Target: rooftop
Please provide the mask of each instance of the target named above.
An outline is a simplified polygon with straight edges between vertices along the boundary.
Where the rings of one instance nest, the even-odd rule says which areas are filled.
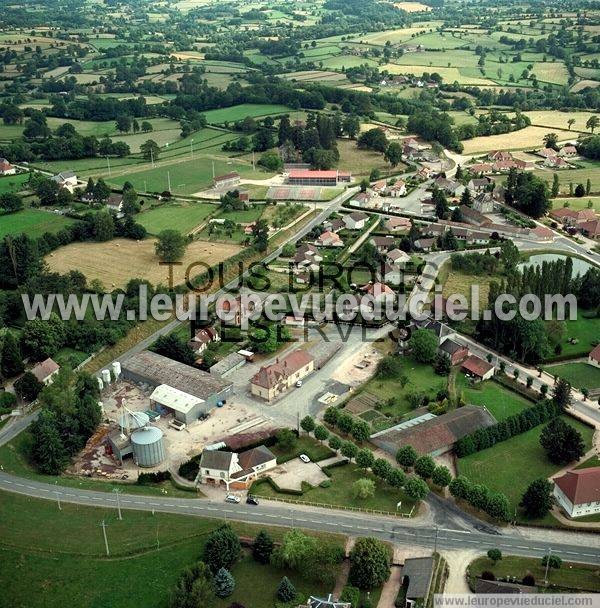
[[[176,411],[186,414],[200,403],[203,403],[203,400],[166,384],[161,384],[155,389],[150,397],[151,400]]]
[[[582,469],[569,471],[560,477],[554,479],[555,484],[558,486],[573,505],[577,505],[600,501],[600,467],[592,467]]]

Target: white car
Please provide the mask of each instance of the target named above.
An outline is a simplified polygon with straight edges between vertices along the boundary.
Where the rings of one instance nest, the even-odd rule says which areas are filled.
[[[302,380],[299,380],[297,381],[295,386],[298,388],[300,388],[301,387],[303,383]]]
[[[228,494],[225,499],[225,502],[236,504],[239,504],[241,501],[240,497],[236,495],[232,494]]]
[[[309,457],[305,454],[300,454],[300,456],[299,457],[302,462],[306,463],[310,463],[311,461]]]

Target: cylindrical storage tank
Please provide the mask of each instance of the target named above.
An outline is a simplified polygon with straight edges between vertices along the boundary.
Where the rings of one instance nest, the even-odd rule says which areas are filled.
[[[121,373],[121,363],[118,361],[116,361],[112,363],[112,368],[113,376],[117,379],[118,379]]]
[[[104,383],[102,379],[101,378],[97,378],[98,386],[100,391],[102,391],[104,388]]]
[[[154,467],[166,459],[163,433],[159,428],[149,426],[136,431],[131,436],[131,443],[135,460],[140,467]]]
[[[149,423],[150,419],[148,415],[144,412],[125,412],[119,419],[119,424],[121,428],[127,430],[131,431],[135,431],[144,427]]]
[[[103,369],[101,373],[102,379],[105,384],[108,385],[111,383],[111,377],[110,370],[106,369]]]

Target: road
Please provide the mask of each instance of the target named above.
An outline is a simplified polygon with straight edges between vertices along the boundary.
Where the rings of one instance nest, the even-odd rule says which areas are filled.
[[[225,519],[263,525],[285,526],[348,535],[373,536],[399,545],[446,549],[458,549],[471,548],[485,551],[495,546],[507,554],[536,557],[541,557],[550,549],[565,560],[580,561],[600,565],[600,547],[589,547],[576,540],[566,543],[526,538],[515,533],[497,535],[473,531],[457,530],[419,525],[409,520],[380,517],[363,513],[350,513],[306,507],[297,504],[289,507],[263,503],[256,507],[244,504],[230,505],[196,499],[180,499],[121,494],[119,500],[122,509],[160,512],[201,517]],[[16,478],[0,472],[0,489],[39,498],[94,507],[117,508],[117,498],[114,494],[59,487],[35,481]]]

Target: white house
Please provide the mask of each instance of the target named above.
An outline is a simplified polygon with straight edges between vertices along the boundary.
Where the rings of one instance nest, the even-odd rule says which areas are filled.
[[[571,470],[554,480],[554,496],[557,502],[571,518],[573,518],[600,513],[600,467],[591,467],[577,470]]]
[[[407,192],[406,183],[400,179],[391,186],[387,190],[391,197],[401,197],[406,196]]]
[[[588,358],[588,362],[589,364],[594,366],[600,368],[600,344],[594,348],[589,354]]]
[[[54,176],[52,179],[54,181],[59,185],[59,188],[64,188],[73,193],[75,188],[77,187],[77,178],[76,174],[72,171],[64,171]]]
[[[16,174],[16,168],[11,164],[10,164],[8,160],[4,158],[0,158],[0,176],[12,175]]]
[[[53,359],[49,358],[35,366],[30,370],[31,372],[41,384],[48,385],[52,383],[55,376],[59,373],[60,367]]]
[[[340,236],[337,233],[329,231],[325,231],[316,239],[315,244],[319,246],[328,247],[343,247],[344,243]]]
[[[410,255],[399,249],[395,248],[385,253],[386,261],[389,265],[400,266],[409,262],[411,258],[410,259]]]
[[[369,217],[365,213],[355,212],[344,216],[343,220],[347,229],[352,230],[363,230]]]

